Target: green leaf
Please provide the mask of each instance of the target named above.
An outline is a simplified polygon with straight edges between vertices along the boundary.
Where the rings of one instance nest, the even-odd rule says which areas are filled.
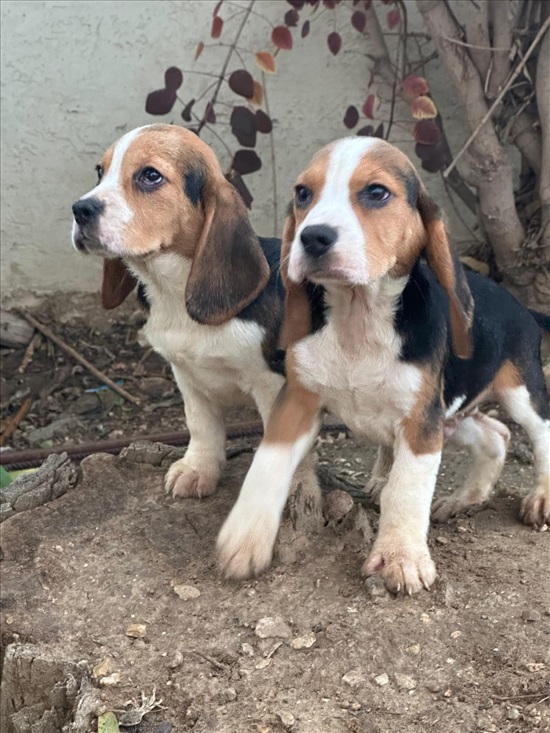
[[[118,721],[116,715],[112,712],[108,712],[103,714],[98,717],[98,733],[120,733]]]
[[[5,470],[3,466],[0,466],[0,488],[5,488],[11,484],[13,479],[11,475]]]

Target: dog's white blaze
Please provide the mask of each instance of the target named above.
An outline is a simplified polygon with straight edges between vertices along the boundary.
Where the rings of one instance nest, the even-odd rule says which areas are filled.
[[[361,158],[365,153],[379,144],[377,138],[361,137],[350,137],[337,142],[331,150],[325,184],[319,200],[307,215],[297,231],[291,247],[289,263],[289,278],[297,283],[303,279],[306,257],[299,237],[305,227],[313,225],[327,225],[338,231],[338,239],[331,251],[339,262],[338,269],[345,272],[350,282],[359,284],[368,282],[368,258],[365,246],[365,233],[356,216],[351,203],[349,186],[350,180]]]

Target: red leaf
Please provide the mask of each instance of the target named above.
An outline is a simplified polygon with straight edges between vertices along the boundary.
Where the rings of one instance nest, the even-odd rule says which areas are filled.
[[[208,103],[205,110],[204,117],[207,123],[212,124],[216,123],[216,116],[214,108],[211,102],[208,102]]]
[[[425,145],[418,142],[415,147],[415,152],[422,162],[422,168],[428,172],[435,173],[445,169],[448,163],[446,159],[443,147],[440,143],[435,145]]]
[[[298,23],[299,19],[299,14],[295,9],[291,9],[285,14],[284,18],[284,22],[286,26],[291,27],[296,27]]]
[[[413,75],[408,75],[403,81],[403,90],[406,97],[410,100],[412,100],[419,96],[429,93],[429,87],[425,78]]]
[[[257,131],[263,134],[268,134],[272,132],[273,127],[271,118],[262,110],[256,110],[255,116]]]
[[[310,21],[306,20],[303,25],[302,28],[301,33],[301,37],[304,38],[308,36],[310,31]]]
[[[356,131],[356,135],[361,136],[373,136],[374,131],[374,127],[372,125],[368,125]]]
[[[373,137],[382,138],[384,137],[384,128],[383,123],[379,123],[381,124],[374,130]]]
[[[189,122],[190,122],[192,118],[191,116],[191,112],[196,100],[193,98],[187,103],[181,113],[181,116],[184,121]]]
[[[250,209],[253,201],[253,198],[248,188],[244,182],[240,174],[233,168],[226,177],[226,180],[234,186],[240,195],[247,208]],[[246,153],[250,151],[242,151]]]
[[[204,42],[200,41],[197,46],[194,59],[195,61],[199,58],[203,51],[205,46]]]
[[[230,118],[231,130],[241,145],[252,148],[256,145],[256,136],[257,128],[255,115],[251,110],[243,106],[236,106],[233,110]]]
[[[228,80],[228,83],[231,90],[242,97],[251,98],[254,93],[254,80],[250,73],[244,69],[233,71]]]
[[[176,101],[176,92],[172,89],[162,89],[151,92],[148,96],[147,95],[145,109],[148,114],[157,115],[165,115],[171,111]]]
[[[236,152],[233,161],[232,168],[240,174],[243,175],[249,174],[261,169],[262,165],[261,160],[254,150],[240,150]]]
[[[211,30],[211,37],[214,39],[218,39],[221,35],[223,27],[223,20],[219,16],[215,16],[212,23]]]
[[[330,50],[333,55],[337,55],[341,48],[342,43],[342,39],[339,33],[332,31],[327,38],[327,43]]]
[[[434,145],[438,143],[441,137],[441,132],[436,122],[432,119],[423,119],[416,123],[413,132],[413,136],[416,142],[426,145]]]
[[[376,98],[374,94],[369,94],[362,108],[362,113],[369,119],[374,119],[374,107],[376,102]]]
[[[165,87],[168,89],[177,90],[182,85],[183,81],[183,75],[180,69],[176,67],[171,67],[165,71]]]
[[[395,28],[400,24],[401,20],[400,13],[398,9],[394,9],[389,11],[387,17],[387,23],[390,30]]]
[[[334,9],[336,7],[336,3],[337,4],[335,0],[323,0],[323,4],[324,4],[326,8],[330,9]]]
[[[276,73],[276,63],[274,58],[272,54],[268,52],[258,52],[255,56],[256,63],[261,70],[267,73],[273,74]]]
[[[430,97],[423,95],[415,98],[411,103],[411,112],[414,119],[432,119],[436,117],[438,113],[434,102]]]
[[[344,118],[344,125],[349,129],[353,129],[357,124],[359,120],[359,112],[355,106],[352,105],[347,108]]]
[[[220,9],[223,2],[223,0],[219,0],[216,5],[213,11],[213,17],[217,17],[218,14]]]
[[[363,12],[357,11],[352,14],[351,20],[351,24],[359,33],[363,33],[366,26],[366,16]]]
[[[305,4],[305,0],[287,0],[287,1],[293,8],[297,10],[301,10]]]
[[[282,50],[291,50],[293,46],[292,36],[289,30],[286,26],[278,26],[273,29],[271,37],[272,41],[276,47]]]

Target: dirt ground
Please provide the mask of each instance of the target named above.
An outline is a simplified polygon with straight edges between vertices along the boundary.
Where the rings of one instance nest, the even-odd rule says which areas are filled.
[[[73,663],[92,679],[87,692],[87,723],[78,730],[97,730],[96,715],[109,710],[120,716],[143,694],[163,703],[126,731],[143,733],[193,730],[197,733],[281,732],[308,733],[425,733],[523,733],[550,730],[550,532],[534,532],[517,522],[520,499],[534,479],[530,451],[520,431],[514,429],[512,448],[494,499],[482,510],[430,528],[430,547],[440,575],[433,589],[412,598],[392,597],[375,583],[365,583],[358,572],[377,526],[377,509],[358,497],[374,460],[374,449],[343,434],[330,434],[317,443],[321,467],[330,467],[335,482],[344,481],[367,514],[362,533],[350,519],[328,523],[319,533],[305,537],[292,529],[287,518],[272,568],[257,580],[235,584],[218,577],[213,550],[217,533],[235,498],[252,456],[245,452],[230,460],[217,494],[205,500],[174,500],[163,493],[163,474],[175,453],[165,452],[162,466],[136,462],[131,450],[125,458],[97,454],[82,461],[82,477],[76,488],[48,505],[10,517],[2,526],[2,645],[34,643],[40,652]],[[98,384],[44,342],[23,376],[17,371],[23,351],[2,354],[2,416],[16,409],[26,388],[36,398],[29,417],[10,444],[16,448],[39,445],[31,431],[50,425],[54,416],[74,416],[79,425],[42,441],[141,434],[182,428],[181,409],[167,369],[154,354],[139,362],[147,351],[134,343],[140,317],[129,326],[115,319],[103,327],[57,322],[50,323],[115,378],[124,378],[127,390],[143,392],[143,380],[162,379],[164,392],[151,394],[145,410],[113,401],[88,412],[74,412],[74,405],[83,397],[106,398],[83,390]],[[466,470],[465,455],[448,449],[441,467],[438,492],[458,485]],[[241,441],[234,447],[251,450],[257,441]],[[63,366],[69,373],[56,387],[54,383]],[[126,635],[130,624],[141,625],[133,637]],[[3,705],[18,705],[12,696]]]

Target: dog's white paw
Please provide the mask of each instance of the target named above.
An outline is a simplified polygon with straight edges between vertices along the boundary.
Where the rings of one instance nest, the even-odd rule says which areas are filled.
[[[531,491],[523,500],[520,512],[520,517],[524,523],[531,526],[536,529],[541,529],[545,524],[550,526],[550,475],[542,479],[537,488]]]
[[[378,575],[383,579],[386,587],[392,593],[402,592],[410,595],[417,592],[423,588],[429,589],[436,577],[436,569],[429,552],[426,542],[408,543],[399,538],[393,539],[388,537],[377,539],[369,556],[363,566],[362,571],[365,576]]]
[[[177,461],[169,468],[165,478],[165,489],[167,493],[171,493],[174,498],[183,497],[191,497],[202,498],[210,495],[214,493],[216,489],[220,472],[218,466],[210,466],[199,469],[189,465],[185,457]]]
[[[275,542],[279,526],[279,516],[266,506],[249,504],[245,501],[237,502],[221,529],[217,542],[218,560],[220,568],[225,577],[239,579],[250,577],[258,574],[267,568],[271,562]]]

